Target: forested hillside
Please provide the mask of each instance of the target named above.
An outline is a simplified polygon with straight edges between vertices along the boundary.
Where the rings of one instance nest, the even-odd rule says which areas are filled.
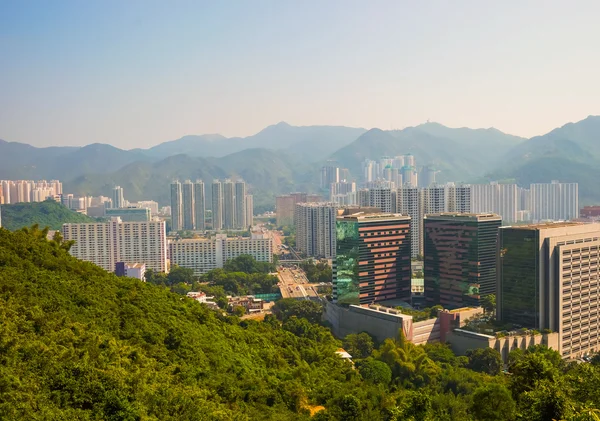
[[[0,228],[0,420],[365,420],[425,421],[442,420],[594,420],[593,407],[600,405],[600,368],[594,364],[565,365],[557,353],[541,348],[511,354],[511,375],[502,375],[498,352],[490,349],[457,358],[443,345],[416,347],[401,338],[375,345],[367,334],[348,336],[343,344],[354,357],[355,367],[333,354],[342,343],[332,337],[328,329],[301,318],[303,305],[282,300],[276,307],[278,319],[270,315],[262,322],[226,317],[163,287],[109,274],[90,263],[81,262],[68,255],[69,244],[57,237],[52,241],[45,240],[46,232],[33,228],[12,232]]]
[[[11,230],[15,230],[37,224],[41,227],[48,227],[53,230],[57,230],[61,228],[64,223],[76,223],[95,222],[96,220],[83,214],[78,213],[53,200],[48,200],[43,202],[20,203],[7,205],[2,205],[1,218],[1,226]]]

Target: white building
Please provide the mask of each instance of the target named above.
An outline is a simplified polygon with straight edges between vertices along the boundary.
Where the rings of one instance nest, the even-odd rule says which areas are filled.
[[[170,186],[171,202],[171,231],[180,231],[183,227],[183,212],[182,205],[183,207],[182,194],[182,184],[178,181],[173,181]]]
[[[79,259],[91,262],[111,272],[115,272],[116,262],[135,263],[144,263],[148,269],[164,273],[167,269],[167,251],[165,225],[164,221],[128,222],[123,222],[117,217],[106,223],[74,223],[64,224],[62,228],[62,234],[65,240],[74,240],[75,243],[70,250],[70,254]]]
[[[331,258],[335,256],[336,240],[336,233],[335,229],[337,214],[337,204],[330,202],[319,202],[317,203],[298,203],[295,208],[296,244],[298,250],[307,255],[314,257]]]
[[[578,188],[578,183],[560,183],[554,180],[550,183],[538,183],[530,185],[530,191],[531,217],[533,221],[556,220],[571,220],[579,217]]]
[[[168,244],[170,261],[172,265],[193,269],[197,276],[217,268],[222,268],[226,262],[243,254],[251,255],[259,262],[273,262],[273,239],[270,234],[258,233],[252,233],[251,237],[241,237],[229,238],[224,234],[218,234],[212,238],[203,238],[172,240]]]
[[[507,184],[492,183],[488,184],[475,184],[471,185],[471,212],[476,213],[494,213],[500,215],[504,223],[514,223],[519,219],[517,214],[519,201],[518,198],[518,188],[516,184]]]

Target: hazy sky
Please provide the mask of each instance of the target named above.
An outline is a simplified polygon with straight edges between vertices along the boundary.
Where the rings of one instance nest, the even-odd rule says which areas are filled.
[[[540,135],[562,124],[600,113],[600,1],[362,1],[252,0],[201,2],[131,0],[103,1],[54,1],[0,0],[0,138],[39,146],[108,143],[124,148],[146,147],[188,134],[219,133],[228,136],[247,136],[281,120],[296,125],[339,125],[388,128],[401,128],[432,120],[449,126],[491,127],[522,136]]]

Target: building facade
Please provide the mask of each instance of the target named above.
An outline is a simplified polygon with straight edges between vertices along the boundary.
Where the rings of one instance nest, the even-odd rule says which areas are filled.
[[[124,194],[123,188],[119,186],[115,186],[113,189],[112,203],[113,207],[117,208],[121,208],[125,207],[125,203]]]
[[[167,252],[165,225],[164,221],[136,222],[124,222],[117,218],[113,218],[109,223],[74,223],[64,224],[62,228],[62,235],[66,241],[74,240],[75,244],[70,248],[70,254],[78,259],[91,262],[111,272],[115,271],[117,262],[134,263],[143,263],[149,269],[159,272],[167,272]]]
[[[226,230],[233,230],[237,228],[236,219],[235,185],[231,180],[226,180],[222,183],[223,195],[223,228]]]
[[[600,350],[600,223],[587,224],[572,222],[563,222],[499,228],[498,240],[499,258],[497,277],[497,315],[500,320],[514,325],[540,330],[548,329],[559,334],[559,351],[564,358],[575,358]]]
[[[557,180],[550,183],[538,183],[530,185],[530,193],[531,217],[534,222],[544,221],[568,221],[579,217],[578,187],[578,183],[559,183]]]
[[[142,222],[151,220],[151,212],[149,208],[127,207],[129,208],[112,208],[104,210],[104,216],[109,218],[118,217],[124,222]]]
[[[183,229],[182,199],[182,187],[180,181],[175,181],[170,184],[171,202],[171,231],[177,232]]]
[[[298,203],[296,206],[295,218],[296,234],[296,246],[299,251],[307,256],[331,259],[335,254],[335,231],[337,212],[337,204],[329,202],[318,202],[316,203]]]
[[[441,304],[444,308],[452,309],[470,306],[479,307],[481,297],[496,292],[496,258],[498,230],[502,223],[501,217],[494,214],[479,214],[443,213],[442,214],[426,215],[423,222],[424,242],[424,267],[426,304],[430,306]]]
[[[235,227],[242,230],[248,228],[246,213],[246,204],[245,202],[247,194],[246,193],[246,185],[244,181],[235,181]]]
[[[378,213],[358,213],[338,216],[336,223],[336,255],[333,261],[333,302],[339,304],[366,304],[395,299],[410,301],[411,297],[411,246],[410,217],[406,215]]]
[[[206,221],[205,212],[206,207],[205,200],[205,185],[201,180],[197,180],[194,184],[195,214],[194,218],[196,226],[195,225],[196,230],[204,231],[206,228],[205,219]]]
[[[185,230],[193,230],[196,228],[195,219],[195,205],[194,184],[190,180],[186,180],[182,185],[182,228]]]
[[[226,262],[243,254],[251,255],[259,262],[273,262],[273,239],[269,234],[261,233],[252,233],[251,238],[243,237],[229,238],[224,234],[218,234],[213,238],[204,238],[173,240],[169,242],[169,257],[172,265],[193,269],[195,275],[200,275],[217,268],[222,268]]]
[[[223,188],[222,183],[218,180],[214,180],[212,184],[212,194],[211,198],[212,210],[212,229],[216,231],[223,229]]]

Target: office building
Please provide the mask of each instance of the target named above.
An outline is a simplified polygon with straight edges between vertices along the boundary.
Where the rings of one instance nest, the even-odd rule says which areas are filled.
[[[254,225],[253,220],[254,215],[253,202],[253,195],[246,195],[245,203],[246,211],[246,224],[248,227],[252,227]]]
[[[195,205],[194,188],[194,184],[190,180],[186,180],[182,185],[182,228],[185,230],[195,230]]]
[[[112,208],[104,210],[104,216],[110,218],[114,217],[118,217],[124,222],[136,222],[151,221],[151,213],[150,209],[146,208],[128,207],[130,208]]]
[[[507,184],[492,183],[488,184],[475,184],[471,185],[471,212],[476,213],[494,213],[500,215],[504,223],[513,223],[518,221],[517,213],[519,200],[518,199],[518,189],[516,184]]]
[[[425,297],[428,307],[439,304],[448,309],[452,309],[469,306],[479,307],[481,297],[496,293],[496,255],[498,230],[502,223],[501,217],[490,214],[440,213],[440,214],[425,215],[423,223]]]
[[[588,224],[573,222],[562,222],[508,227],[500,227],[498,239],[499,259],[497,275],[497,317],[504,322],[519,326],[540,330],[548,329],[559,334],[559,351],[564,358],[576,358],[600,350],[600,224]]]
[[[322,258],[332,258],[335,253],[335,228],[337,213],[337,204],[329,202],[319,202],[317,203],[300,203],[296,204],[295,220],[296,234],[296,246],[299,251],[307,256]]]
[[[336,255],[333,261],[333,302],[339,304],[368,304],[389,300],[411,300],[411,250],[410,217],[398,214],[370,213],[359,213],[340,215],[336,222]]]
[[[530,194],[531,216],[534,222],[551,220],[552,221],[568,221],[579,217],[578,187],[578,183],[559,183],[557,180],[550,183],[538,183],[530,185]]]
[[[183,229],[183,221],[182,186],[179,181],[173,181],[170,186],[171,190],[171,231],[175,232],[179,231]]]
[[[244,181],[239,181],[239,180],[235,182],[235,201],[234,199],[235,207],[235,227],[238,229],[243,230],[248,228],[247,218],[246,213],[246,205],[245,203],[247,194],[246,193],[246,185]]]
[[[137,263],[143,263],[150,269],[159,272],[165,272],[167,268],[166,259],[166,240],[165,223],[156,221],[144,222],[124,222],[117,217],[106,223],[74,223],[64,224],[62,228],[62,235],[66,241],[74,240],[75,244],[70,248],[70,254],[78,259],[91,262],[111,272],[116,271],[116,262]]]
[[[218,180],[214,180],[212,184],[212,196],[211,200],[212,206],[212,226],[213,230],[218,231],[223,229],[223,187],[222,183]]]
[[[321,188],[329,190],[331,184],[336,183],[340,181],[338,163],[335,161],[328,160],[326,165],[322,167],[321,174]]]
[[[194,184],[195,214],[194,218],[195,224],[195,229],[201,231],[206,230],[205,219],[205,210],[206,206],[205,201],[205,188],[204,184],[201,180],[197,180]]]
[[[269,233],[252,233],[251,237],[242,237],[228,238],[226,234],[218,234],[212,238],[203,238],[172,240],[168,243],[170,264],[194,270],[195,275],[200,275],[217,268],[222,268],[226,262],[243,254],[252,255],[257,261],[268,262],[273,262],[273,239]]]
[[[112,203],[113,207],[117,208],[121,208],[125,207],[125,203],[124,194],[123,188],[119,186],[115,186],[113,189],[112,194]]]

